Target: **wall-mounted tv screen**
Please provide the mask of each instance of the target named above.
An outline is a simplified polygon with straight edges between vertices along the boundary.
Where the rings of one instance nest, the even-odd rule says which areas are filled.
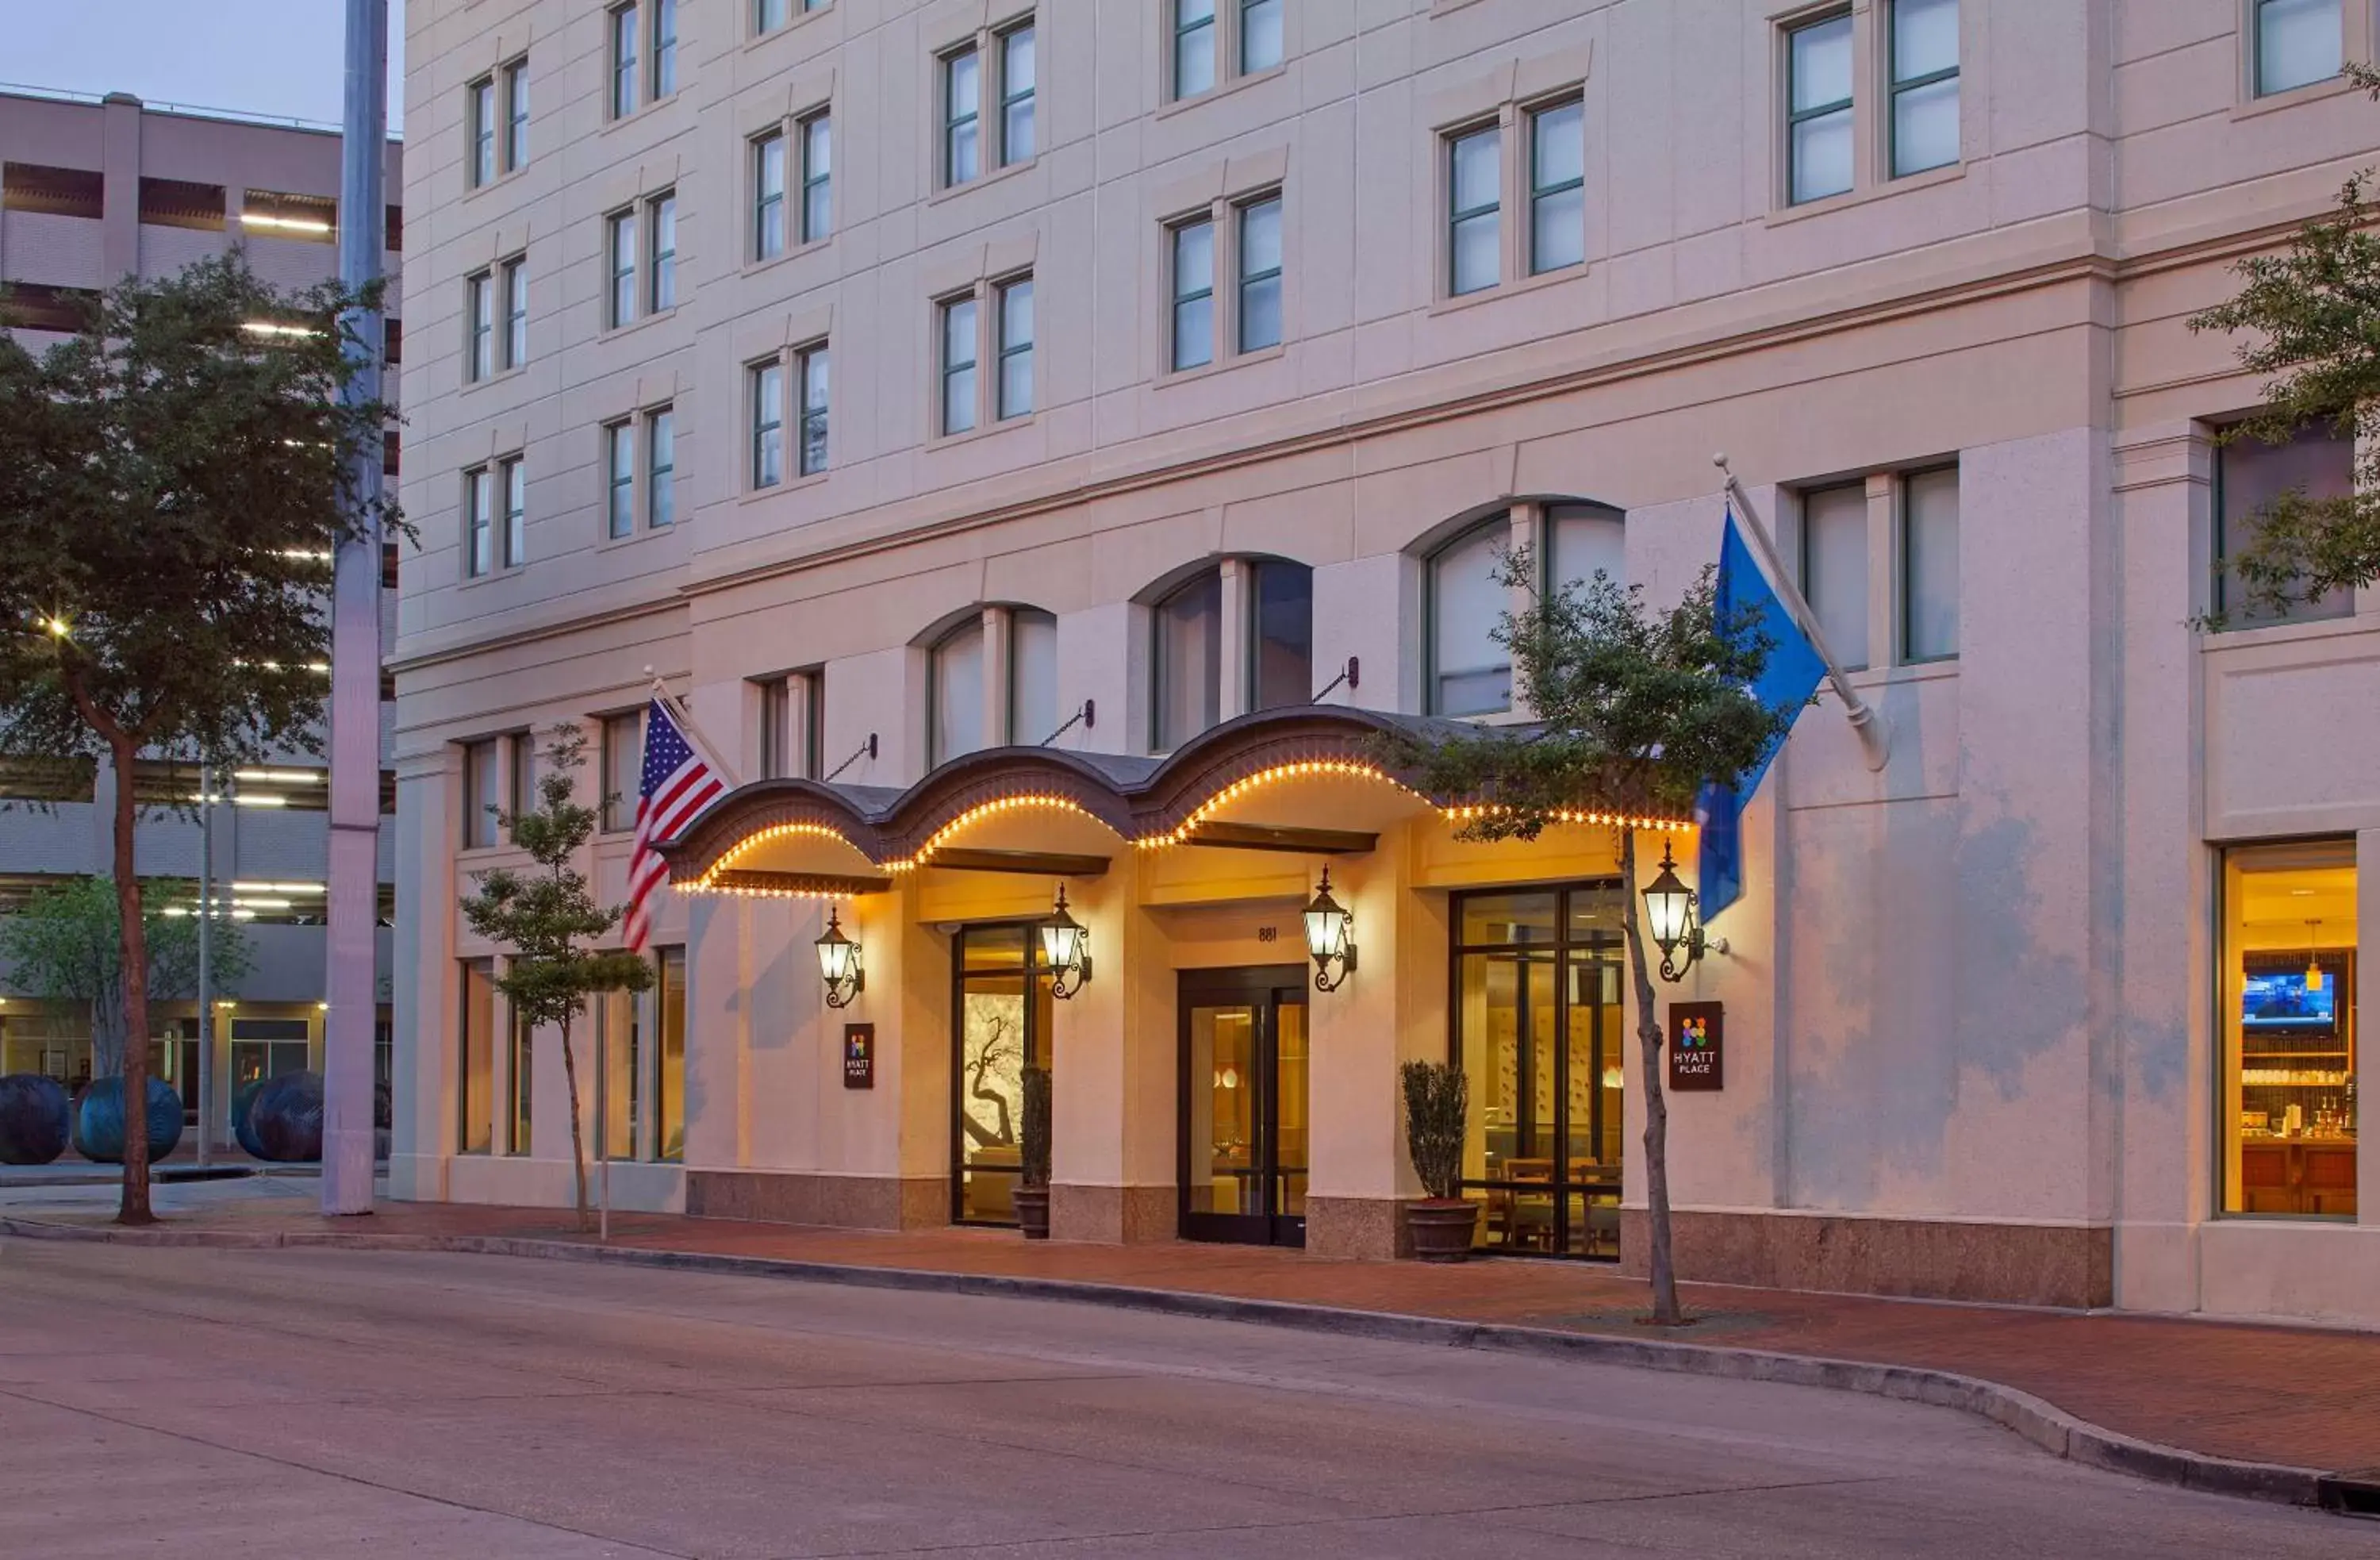
[[[2245,973],[2242,1002],[2242,1026],[2246,1030],[2301,1030],[2328,1031],[2335,1027],[2338,980],[2336,971],[2326,971],[2321,989],[2309,992],[2302,969],[2285,972]]]

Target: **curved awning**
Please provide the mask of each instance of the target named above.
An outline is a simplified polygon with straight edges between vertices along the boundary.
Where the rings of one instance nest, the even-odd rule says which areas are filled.
[[[1010,746],[969,753],[940,766],[905,791],[782,778],[744,785],[720,799],[680,836],[658,847],[682,890],[730,894],[852,895],[888,887],[891,875],[927,865],[1095,876],[1121,851],[1184,844],[1337,855],[1369,850],[1380,831],[1425,811],[1459,816],[1461,798],[1434,797],[1380,763],[1378,737],[1392,730],[1425,735],[1455,723],[1335,706],[1299,706],[1261,711],[1218,725],[1163,759]],[[1671,821],[1587,815],[1578,821],[1681,827]]]

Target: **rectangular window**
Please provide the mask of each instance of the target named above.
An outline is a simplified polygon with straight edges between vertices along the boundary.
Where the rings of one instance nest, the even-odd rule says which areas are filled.
[[[465,474],[465,570],[467,577],[481,577],[493,572],[493,473],[483,467]]]
[[[789,0],[754,0],[753,14],[753,27],[756,34],[763,34],[785,26],[789,18]]]
[[[978,305],[973,297],[948,302],[941,306],[941,430],[946,435],[966,432],[977,426],[977,372]]]
[[[1172,362],[1176,372],[1211,363],[1214,355],[1213,300],[1213,225],[1211,219],[1183,224],[1172,229]]]
[[[508,1066],[507,1154],[523,1157],[532,1152],[532,1106],[534,1084],[533,1030],[521,1014],[508,1008]]]
[[[598,1159],[636,1161],[644,1152],[638,1140],[645,1091],[645,998],[639,993],[612,991],[592,1003],[598,1030],[598,1054],[602,1062],[601,1113],[595,1126],[596,1140],[592,1152]]]
[[[999,315],[999,372],[997,417],[1005,420],[1030,414],[1034,408],[1034,287],[1030,276],[1008,283],[998,288]]]
[[[824,343],[803,351],[798,358],[802,400],[800,425],[799,469],[804,476],[826,470],[829,458],[829,428],[831,359],[829,347]]]
[[[502,799],[498,771],[499,748],[496,738],[485,738],[464,744],[462,845],[464,848],[486,848],[498,844],[496,809]]]
[[[1282,269],[1281,198],[1275,195],[1239,208],[1238,348],[1242,353],[1260,350],[1279,345],[1282,338]]]
[[[1029,161],[1036,153],[1035,109],[1036,89],[1036,29],[1029,21],[1000,35],[1002,124],[1000,160],[1002,166]]]
[[[613,118],[624,117],[636,110],[638,79],[637,17],[634,4],[618,6],[609,13],[610,33],[610,114]]]
[[[1493,286],[1500,278],[1500,130],[1494,126],[1450,138],[1450,232],[1451,252],[1450,290],[1456,297]]]
[[[525,258],[516,258],[503,265],[502,275],[505,317],[504,367],[507,370],[521,367],[528,360],[528,299]]]
[[[1284,56],[1284,0],[1240,0],[1240,72],[1246,76],[1279,67]]]
[[[1956,163],[1960,158],[1959,61],[1959,0],[1892,0],[1889,8],[1889,116],[1892,176],[1898,177]]]
[[[517,456],[499,463],[504,506],[504,542],[503,551],[504,567],[520,567],[526,560],[525,514],[526,506],[526,482],[525,461]]]
[[[468,90],[468,131],[470,140],[469,181],[474,189],[492,183],[496,176],[496,85],[493,78],[484,78],[472,83]]]
[[[607,327],[615,329],[633,322],[637,315],[638,223],[633,210],[613,214],[608,221],[608,266],[610,280],[607,301]]]
[[[775,360],[753,366],[748,372],[752,422],[750,476],[751,485],[756,489],[777,485],[783,479],[783,368]]]
[[[1313,618],[1312,569],[1295,563],[1270,561],[1255,564],[1248,611],[1250,708],[1258,710],[1307,703],[1314,689],[1312,661]]]
[[[1585,259],[1584,168],[1584,107],[1579,101],[1543,109],[1529,116],[1531,153],[1530,237],[1532,274],[1579,265]]]
[[[756,679],[756,690],[759,696],[760,777],[765,779],[793,777],[796,773],[793,766],[792,695],[790,677]]]
[[[659,970],[657,999],[660,1035],[656,1059],[658,1078],[655,1091],[657,1158],[669,1163],[682,1162],[685,1155],[685,1081],[686,1042],[686,959],[684,946],[669,946],[657,949]]]
[[[1173,95],[1177,100],[1193,97],[1213,89],[1216,79],[1217,25],[1214,0],[1174,0],[1173,36]]]
[[[649,415],[647,428],[648,460],[647,478],[647,519],[649,526],[659,529],[674,523],[674,408],[664,407]]]
[[[829,238],[832,229],[832,131],[830,116],[821,113],[800,122],[802,143],[802,241],[814,242]]]
[[[1950,659],[1958,654],[1959,612],[1959,473],[1956,467],[1912,474],[1902,481],[1901,497],[1902,606],[1902,660],[1910,663]]]
[[[615,540],[633,534],[635,519],[634,494],[636,468],[636,446],[634,423],[625,420],[606,426],[606,495],[607,534]]]
[[[970,47],[945,57],[943,64],[943,163],[945,185],[954,186],[973,180],[980,172],[979,121],[980,95],[980,60],[977,49]]]
[[[506,739],[507,754],[508,813],[516,820],[530,811],[537,804],[535,779],[535,737],[531,732],[517,732]]]
[[[1868,664],[1868,518],[1864,484],[1853,483],[1804,493],[1802,505],[1802,587],[1829,649],[1844,670],[1863,669]]]
[[[785,246],[785,146],[783,132],[772,132],[752,141],[755,176],[755,198],[752,250],[755,260],[767,260],[783,252]]]
[[[2338,76],[2343,67],[2344,30],[2342,0],[2252,0],[2253,70],[2256,95],[2263,96],[2285,91]]]
[[[1792,29],[1787,33],[1788,59],[1788,197],[1790,203],[1802,203],[1849,191],[1853,180],[1853,19],[1849,11]]]
[[[651,99],[656,100],[672,95],[676,91],[677,0],[650,0],[652,14]]]
[[[492,1069],[495,994],[492,960],[482,958],[461,961],[457,1103],[459,1111],[457,1148],[461,1153],[487,1154],[492,1148],[493,1103]]]
[[[1221,602],[1220,572],[1210,571],[1179,588],[1152,610],[1152,750],[1168,752],[1215,725],[1220,718],[1221,675]]]
[[[650,284],[649,303],[650,311],[656,313],[675,308],[676,219],[674,192],[669,191],[657,196],[650,202],[649,224],[650,229]]]
[[[2355,840],[2343,838],[2230,849],[2224,852],[2217,1027],[2222,1047],[2223,1210],[2235,1214],[2351,1219],[2357,1213],[2359,1057],[2358,867]]]
[[[2354,490],[2353,440],[2328,424],[2311,424],[2282,444],[2268,445],[2249,434],[2221,445],[2216,463],[2215,549],[2217,562],[2214,595],[2216,608],[2240,624],[2344,616],[2354,613],[2354,592],[2343,589],[2311,602],[2300,602],[2277,617],[2253,603],[2222,562],[2252,542],[2269,506],[2292,492],[2315,501],[2345,497]]]
[[[504,165],[508,172],[526,165],[528,159],[528,138],[529,99],[528,82],[528,61],[522,58],[507,66],[503,72],[506,124]]]
[[[601,826],[605,833],[627,833],[634,829],[642,761],[642,715],[640,711],[603,717],[601,727]]]
[[[494,371],[494,311],[493,278],[490,273],[480,272],[467,278],[467,315],[468,335],[467,347],[467,380],[477,382],[490,378]]]

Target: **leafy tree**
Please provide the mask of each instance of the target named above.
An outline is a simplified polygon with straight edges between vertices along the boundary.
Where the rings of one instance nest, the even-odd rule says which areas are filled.
[[[1516,548],[1500,558],[1500,582],[1526,593],[1524,612],[1503,614],[1494,638],[1511,652],[1516,692],[1538,723],[1522,729],[1478,727],[1384,737],[1385,758],[1417,774],[1432,793],[1473,798],[1482,804],[1459,831],[1465,839],[1535,841],[1547,827],[1585,810],[1635,816],[1689,817],[1705,781],[1733,784],[1788,730],[1799,709],[1767,707],[1750,690],[1771,649],[1752,614],[1719,623],[1714,570],[1707,568],[1677,605],[1660,612],[1646,607],[1639,587],[1621,588],[1599,571],[1593,580],[1545,592],[1528,550]],[[1614,829],[1624,892],[1622,920],[1634,992],[1645,1104],[1644,1138],[1653,1320],[1665,1325],[1682,1322],[1674,1277],[1666,1142],[1667,1109],[1661,1077],[1662,1034],[1640,918],[1635,833]]]
[[[494,810],[499,823],[539,869],[529,872],[501,867],[474,874],[479,892],[460,903],[471,930],[514,954],[495,981],[519,1023],[560,1030],[568,1091],[579,1227],[589,1228],[588,1177],[572,1030],[589,997],[615,991],[642,992],[654,983],[652,966],[635,953],[597,950],[589,945],[618,926],[625,908],[597,905],[587,878],[575,864],[597,828],[599,810],[575,800],[575,773],[584,765],[585,734],[565,722],[552,727],[538,779],[539,806],[526,814]]]
[[[378,299],[327,285],[292,294],[258,280],[237,250],[162,280],[125,279],[95,303],[79,332],[35,360],[12,337],[0,338],[0,756],[34,768],[108,757],[115,773],[111,878],[117,895],[127,1030],[147,1033],[150,970],[141,884],[135,871],[136,764],[143,753],[195,753],[225,769],[296,749],[318,750],[327,686],[329,555],[342,542],[365,535],[352,462],[379,457],[391,408],[374,400],[342,405],[342,393],[381,343],[361,341],[347,322]],[[126,1052],[127,1147],[119,1222],[150,1223],[145,1125],[146,1047]],[[381,504],[381,519],[400,524],[393,506]]]
[[[2286,251],[2244,259],[2234,268],[2245,284],[2236,297],[2191,318],[2192,330],[2250,333],[2237,349],[2243,367],[2267,376],[2263,411],[2223,435],[2278,444],[2307,424],[2328,424],[2348,439],[2380,416],[2380,237],[2371,226],[2380,213],[2366,197],[2374,175],[2366,169],[2347,180],[2335,211],[2304,225]],[[2254,517],[2253,529],[2221,566],[2240,583],[2248,605],[2260,615],[2280,615],[2295,605],[2380,579],[2380,443],[2357,457],[2352,490],[2342,495],[2314,498],[2300,489],[2286,493]],[[2380,69],[2350,62],[2344,74],[2380,100]],[[2206,626],[2221,627],[2220,615],[2209,615]]]
[[[18,912],[0,919],[0,961],[9,966],[14,983],[61,1009],[88,1004],[93,1047],[93,1077],[105,1078],[122,1071],[128,1033],[126,1014],[119,899],[114,884],[100,876],[75,878],[38,893]],[[192,994],[198,982],[199,919],[168,914],[160,902],[196,897],[190,884],[152,881],[142,889],[148,992],[154,997],[176,998]],[[253,967],[249,941],[237,923],[218,910],[213,919],[212,973],[222,982],[237,981]]]

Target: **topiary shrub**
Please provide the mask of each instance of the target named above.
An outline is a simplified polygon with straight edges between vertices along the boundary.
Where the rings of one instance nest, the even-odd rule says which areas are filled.
[[[1413,1060],[1400,1067],[1406,1109],[1407,1150],[1415,1173],[1431,1199],[1452,1200],[1460,1196],[1461,1167],[1467,1126],[1467,1079],[1461,1069],[1450,1064]]]

